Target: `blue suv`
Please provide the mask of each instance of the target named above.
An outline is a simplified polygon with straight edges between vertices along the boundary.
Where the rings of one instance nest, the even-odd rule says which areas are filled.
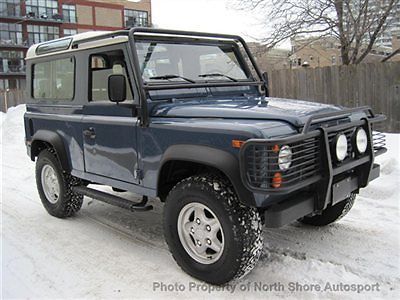
[[[253,269],[259,258],[263,244],[262,227],[279,227],[295,221],[316,226],[324,226],[341,218],[350,210],[360,189],[379,176],[379,165],[374,163],[374,157],[385,152],[385,139],[375,126],[386,117],[374,114],[368,106],[352,109],[302,101],[268,97],[268,75],[260,71],[244,40],[238,36],[143,28],[112,32],[88,32],[32,46],[27,52],[28,96],[27,112],[24,116],[27,152],[32,161],[36,161],[36,182],[41,201],[48,213],[59,218],[70,217],[81,209],[84,195],[132,211],[149,211],[148,198],[156,198],[165,203],[163,217],[165,237],[174,258],[183,270],[197,278],[213,284],[222,284],[243,276]],[[116,193],[104,193],[89,184],[111,186]],[[123,196],[126,190],[142,196],[140,203]]]

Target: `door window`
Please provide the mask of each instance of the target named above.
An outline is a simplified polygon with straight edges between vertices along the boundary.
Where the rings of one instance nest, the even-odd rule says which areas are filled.
[[[108,76],[116,74],[121,74],[125,76],[126,80],[127,89],[126,94],[127,96],[126,101],[133,101],[134,97],[133,96],[128,73],[127,70],[127,66],[123,51],[119,50],[111,51],[95,54],[90,57],[90,87],[89,89],[90,93],[89,97],[90,101],[109,101],[108,92]]]

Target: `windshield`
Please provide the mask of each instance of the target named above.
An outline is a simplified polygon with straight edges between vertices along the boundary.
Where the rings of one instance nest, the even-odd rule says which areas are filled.
[[[209,44],[179,43],[181,44],[152,41],[137,41],[136,44],[143,80],[147,82],[172,81],[193,82],[228,81],[233,81],[250,80],[239,60],[235,50],[235,44],[231,43]]]

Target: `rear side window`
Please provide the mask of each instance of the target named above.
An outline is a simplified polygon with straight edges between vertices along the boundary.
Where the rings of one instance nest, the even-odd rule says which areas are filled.
[[[65,58],[56,60],[33,64],[33,99],[42,99],[58,101],[65,100],[72,100],[74,96],[74,82],[75,62],[74,58]]]

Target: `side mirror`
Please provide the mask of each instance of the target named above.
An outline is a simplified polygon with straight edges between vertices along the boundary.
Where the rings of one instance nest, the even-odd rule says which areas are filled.
[[[264,82],[265,96],[268,97],[269,95],[269,85],[268,72],[263,72],[262,75],[262,79]]]
[[[110,75],[108,78],[108,92],[109,100],[112,102],[116,102],[116,103],[125,101],[126,99],[126,79],[124,75],[118,74],[113,74],[115,75]]]

